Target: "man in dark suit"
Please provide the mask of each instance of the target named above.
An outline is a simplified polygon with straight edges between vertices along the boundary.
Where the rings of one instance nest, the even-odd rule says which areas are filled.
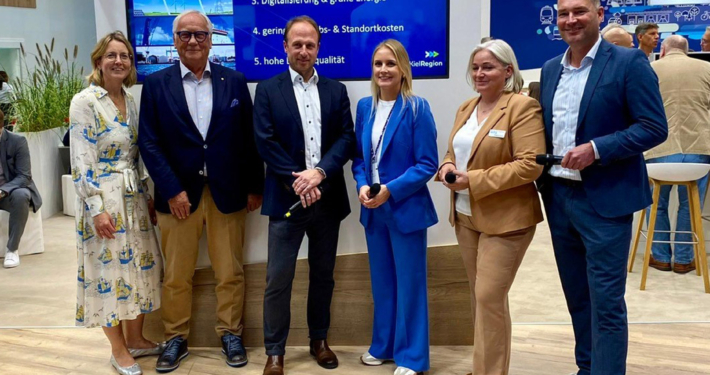
[[[247,356],[241,339],[244,292],[243,252],[246,213],[258,209],[262,199],[264,165],[258,155],[254,141],[252,103],[245,79],[241,73],[207,62],[211,46],[212,24],[205,15],[196,11],[185,11],[174,20],[174,40],[181,62],[147,77],[142,90],[139,136],[140,150],[146,166],[155,184],[155,199],[165,267],[162,295],[162,315],[168,343],[156,366],[158,372],[174,371],[187,353],[192,297],[192,280],[198,253],[198,243],[206,224],[208,251],[217,282],[217,333],[221,338],[228,365],[238,367],[247,364]]]
[[[12,133],[4,129],[4,113],[0,109],[0,210],[9,212],[9,239],[5,250],[5,256],[3,264],[5,268],[11,268],[19,266],[20,262],[18,250],[20,240],[23,234],[31,206],[35,212],[40,209],[42,201],[38,191],[32,179],[30,156],[27,140],[23,137]]]
[[[320,43],[320,31],[315,21],[305,15],[288,21],[284,36],[284,49],[288,56],[289,70],[259,84],[256,91],[254,124],[258,150],[267,165],[265,188],[265,202],[261,213],[270,217],[269,226],[267,283],[264,300],[264,331],[267,360],[264,375],[283,375],[283,357],[290,324],[290,298],[297,257],[304,235],[309,235],[309,248],[310,284],[308,298],[308,319],[311,352],[320,366],[328,369],[338,367],[337,357],[328,347],[326,340],[330,321],[330,307],[334,285],[333,275],[340,223],[350,212],[349,202],[343,175],[343,167],[352,155],[355,142],[349,98],[343,84],[318,75],[314,67]],[[300,200],[304,208],[289,218],[284,218],[293,202]]]
[[[632,214],[651,204],[651,196],[642,152],[662,143],[667,135],[667,126],[657,78],[642,51],[615,46],[601,39],[598,29],[605,13],[598,0],[558,0],[558,29],[569,47],[566,53],[545,63],[541,75],[542,103],[548,153],[564,156],[562,163],[544,171],[539,184],[545,206],[560,277],[573,325],[576,342],[575,352],[579,375],[625,375],[628,340],[627,312],[624,299],[627,261],[631,234]]]

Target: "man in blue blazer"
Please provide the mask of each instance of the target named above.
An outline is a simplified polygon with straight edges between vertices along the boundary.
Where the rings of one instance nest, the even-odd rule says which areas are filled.
[[[289,70],[261,83],[256,88],[254,117],[255,133],[259,152],[266,163],[265,199],[261,214],[269,216],[267,283],[264,299],[264,340],[268,358],[264,371],[264,375],[282,375],[285,347],[290,325],[290,297],[298,252],[305,234],[309,239],[310,283],[308,297],[308,320],[311,352],[320,366],[331,369],[338,366],[337,356],[329,349],[326,341],[330,320],[330,307],[334,285],[333,275],[340,223],[350,212],[349,202],[343,174],[343,166],[352,157],[355,141],[349,100],[345,85],[318,75],[314,67],[320,43],[319,27],[311,17],[301,16],[288,21],[284,36],[284,49],[288,56]],[[300,200],[304,208],[287,218],[283,217],[292,205]]]
[[[627,312],[624,298],[626,275],[625,265],[628,257],[633,213],[647,207],[651,202],[647,173],[642,153],[664,141],[667,135],[667,126],[657,78],[642,51],[612,45],[600,38],[599,27],[605,14],[599,0],[558,0],[558,27],[562,37],[569,46],[566,53],[546,62],[541,72],[541,95],[548,153],[563,156],[562,164],[546,169],[538,182],[545,206],[560,277],[573,325],[576,342],[575,352],[579,375],[625,375],[628,340]]]
[[[145,78],[142,92],[139,133],[141,156],[155,184],[155,198],[165,269],[162,296],[162,315],[168,343],[156,366],[157,372],[168,372],[177,368],[186,355],[191,312],[192,279],[203,229],[206,224],[208,251],[217,282],[217,333],[221,338],[228,365],[238,367],[247,364],[247,357],[241,340],[244,293],[243,251],[246,213],[258,209],[262,199],[264,167],[254,143],[252,102],[244,76],[238,72],[207,61],[211,46],[212,24],[205,15],[196,11],[186,11],[177,17],[174,24],[174,41],[180,57],[180,63]]]

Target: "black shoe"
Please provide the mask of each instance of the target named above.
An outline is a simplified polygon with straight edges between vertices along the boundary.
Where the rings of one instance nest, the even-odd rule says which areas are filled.
[[[222,345],[222,353],[226,355],[226,363],[232,367],[241,367],[246,365],[248,361],[246,350],[242,342],[242,337],[234,335],[230,333],[227,333],[221,337]]]
[[[181,360],[188,356],[188,345],[187,340],[178,336],[168,341],[164,350],[157,360],[156,369],[157,373],[165,373],[173,371],[179,367]]]

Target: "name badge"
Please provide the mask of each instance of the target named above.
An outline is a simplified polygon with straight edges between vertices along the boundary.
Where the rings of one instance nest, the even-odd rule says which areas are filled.
[[[489,131],[489,136],[492,137],[497,138],[501,138],[501,139],[505,137],[506,131],[502,130],[499,130],[493,129]]]

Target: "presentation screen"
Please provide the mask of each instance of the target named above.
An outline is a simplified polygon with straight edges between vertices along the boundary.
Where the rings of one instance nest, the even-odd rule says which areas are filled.
[[[318,21],[322,37],[316,68],[319,74],[338,80],[368,80],[371,74],[371,56],[376,45],[389,38],[397,39],[405,46],[409,54],[414,78],[448,78],[449,54],[449,0],[191,0],[126,0],[129,37],[135,49],[135,61],[140,82],[148,75],[178,62],[179,57],[173,44],[172,27],[175,17],[185,10],[196,9],[208,15],[214,26],[210,61],[243,72],[249,81],[258,81],[269,78],[286,70],[288,66],[283,44],[286,21],[296,16],[307,15]]]

